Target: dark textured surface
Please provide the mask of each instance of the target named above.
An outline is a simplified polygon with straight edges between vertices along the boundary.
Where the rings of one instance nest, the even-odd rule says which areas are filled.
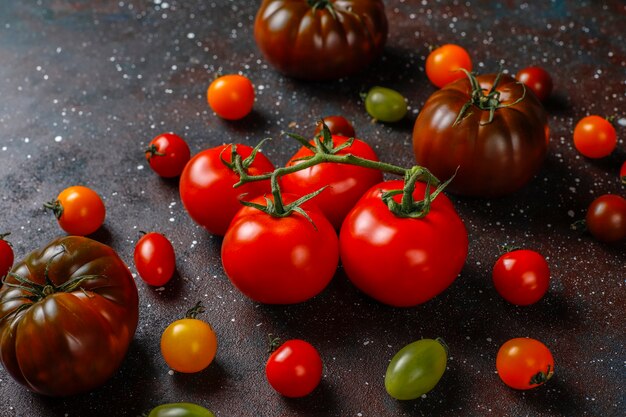
[[[115,248],[134,271],[132,251],[141,229],[163,231],[173,242],[178,256],[178,275],[163,289],[151,289],[139,281],[140,324],[123,367],[109,383],[91,394],[65,399],[44,398],[30,393],[0,369],[0,416],[137,416],[163,402],[190,401],[205,405],[221,416],[625,416],[624,387],[626,380],[625,244],[609,247],[568,229],[571,222],[582,217],[593,198],[607,192],[626,194],[617,173],[624,158],[626,74],[626,11],[623,1],[468,2],[386,1],[390,32],[384,57],[363,74],[334,83],[304,83],[284,78],[266,66],[254,44],[251,30],[257,2],[213,1],[2,0],[0,12],[0,232],[10,231],[17,259],[62,233],[53,219],[40,206],[64,188],[81,182],[102,194],[108,211],[105,226],[92,237]],[[555,94],[547,106],[552,137],[548,159],[534,182],[513,196],[495,200],[453,198],[470,235],[470,252],[462,274],[446,292],[422,306],[400,310],[378,304],[359,293],[340,271],[324,293],[302,305],[275,307],[256,305],[235,291],[220,268],[220,239],[208,235],[188,218],[179,200],[176,181],[162,181],[148,168],[141,151],[152,137],[163,131],[175,131],[187,139],[193,153],[224,142],[255,143],[268,135],[276,139],[264,151],[277,163],[284,163],[297,146],[279,137],[282,131],[311,132],[315,117],[341,113],[353,121],[359,136],[374,145],[381,159],[407,166],[413,164],[410,137],[414,117],[433,89],[422,71],[429,46],[455,41],[469,50],[478,71],[494,72],[500,60],[513,72],[532,63],[544,66],[555,78]],[[384,392],[383,377],[389,359],[404,345],[421,337],[443,337],[452,350],[447,371],[437,388],[424,398],[408,402],[395,402]],[[220,345],[215,363],[197,375],[172,374],[159,354],[159,337],[165,327],[199,298],[209,307],[205,317],[217,330]],[[298,400],[283,400],[265,382],[266,334],[307,339],[319,348],[325,363],[323,382],[311,396]],[[535,249],[547,256],[553,273],[549,294],[536,305],[522,308],[506,304],[492,288],[490,271],[504,242]],[[495,356],[499,346],[511,337],[530,336],[546,342],[556,358],[556,376],[545,386],[526,393],[509,390],[495,374]],[[258,94],[254,112],[241,122],[224,122],[213,115],[205,103],[205,90],[216,73],[241,72],[252,78]],[[570,138],[576,120],[589,113],[618,115],[618,150],[607,158],[594,162],[578,156]],[[397,89],[407,97],[412,108],[408,120],[394,125],[371,124],[358,95],[376,83]]]

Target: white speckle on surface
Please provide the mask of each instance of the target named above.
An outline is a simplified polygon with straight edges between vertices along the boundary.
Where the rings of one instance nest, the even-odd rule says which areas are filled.
[[[173,217],[169,218],[170,223],[171,222],[174,222],[176,220],[174,219],[176,218]]]
[[[170,375],[174,375],[174,371],[173,370],[169,370],[168,373]]]
[[[63,138],[61,138],[63,137],[59,135],[55,137],[54,140],[54,141],[58,143],[59,142],[61,142]]]
[[[187,38],[189,39],[193,39],[195,38],[195,34],[191,32],[187,34]]]
[[[144,169],[144,165],[141,164],[137,166],[137,170],[142,170]]]
[[[616,122],[621,126],[626,126],[626,118],[621,118]]]

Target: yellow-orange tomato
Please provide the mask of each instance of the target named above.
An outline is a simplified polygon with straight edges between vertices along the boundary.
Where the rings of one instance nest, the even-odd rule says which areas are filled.
[[[215,357],[217,349],[217,338],[215,332],[209,324],[199,319],[187,317],[176,321],[170,324],[163,333],[161,339],[161,351],[164,359],[170,368],[176,371],[184,373],[192,373],[199,372],[208,367]]]
[[[429,80],[436,86],[441,88],[453,81],[466,77],[466,74],[459,69],[462,68],[470,72],[472,69],[472,62],[468,53],[463,47],[453,44],[446,44],[432,51],[427,58],[426,63],[426,73]]]
[[[242,118],[249,114],[252,109],[254,102],[255,94],[253,86],[250,80],[245,76],[234,74],[222,76],[214,80],[210,85],[207,92],[207,99],[210,106],[217,115],[225,119],[232,120],[237,120]]]
[[[104,204],[98,194],[90,188],[83,186],[72,186],[65,189],[58,195],[56,200],[44,204],[44,207],[51,209],[55,215],[61,228],[70,235],[85,236],[95,232],[104,222],[106,211]]]

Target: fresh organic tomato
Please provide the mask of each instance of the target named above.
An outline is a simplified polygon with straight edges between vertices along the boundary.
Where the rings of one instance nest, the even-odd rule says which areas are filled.
[[[437,384],[443,375],[446,369],[448,352],[446,347],[440,339],[423,339],[407,345],[395,354],[388,366],[385,377],[385,387],[389,395],[398,400],[410,400],[418,398],[432,390]]]
[[[235,287],[254,301],[269,304],[292,304],[306,301],[321,292],[331,280],[337,268],[339,256],[337,235],[332,226],[323,214],[310,201],[301,206],[310,219],[305,218],[301,213],[293,212],[285,217],[274,217],[254,207],[244,207],[236,214],[223,240],[221,251],[224,271]],[[265,197],[274,202],[273,196],[258,197],[250,202],[262,205],[267,204]],[[287,204],[297,200],[296,196],[285,193],[282,201]]]
[[[471,73],[472,67],[472,62],[468,53],[463,47],[453,44],[446,44],[433,50],[428,56],[426,62],[426,73],[429,80],[436,86],[441,88],[450,83],[459,79],[465,78],[465,73],[459,69],[463,68]]]
[[[124,358],[138,322],[138,295],[135,283],[127,267],[114,250],[103,244],[84,237],[68,236],[54,240],[40,250],[31,253],[13,267],[0,291],[0,361],[9,374],[17,381],[37,393],[52,396],[66,396],[89,391],[105,383],[116,371]]]
[[[83,186],[72,186],[63,190],[58,196],[56,200],[44,204],[44,207],[52,210],[61,228],[70,235],[84,236],[94,233],[104,222],[106,211],[104,204],[98,194],[90,188]]]
[[[386,40],[388,27],[383,0],[319,0],[299,1],[263,0],[255,18],[254,35],[257,45],[269,63],[279,71],[291,77],[316,80],[340,78],[362,70],[381,54]]]
[[[217,147],[202,151],[193,157],[186,166],[181,176],[179,189],[181,198],[185,208],[192,219],[210,232],[217,235],[224,235],[234,215],[241,207],[240,200],[244,197],[248,199],[271,192],[269,181],[251,182],[240,187],[232,187],[239,181],[239,177],[227,164],[232,163],[232,145],[222,145]],[[248,175],[258,175],[274,171],[274,165],[259,151],[254,158],[253,162],[246,162]],[[235,152],[240,155],[243,160],[247,159],[253,151],[252,147],[238,144]]]
[[[465,227],[449,199],[443,194],[438,195],[431,205],[429,213],[425,217],[417,219],[396,217],[382,200],[381,196],[383,192],[403,189],[403,181],[395,180],[381,183],[372,187],[359,201],[345,219],[340,232],[340,253],[345,272],[354,285],[371,297],[383,303],[400,307],[414,306],[429,300],[447,288],[456,278],[464,265],[468,250],[468,237]],[[417,182],[413,196],[416,201],[423,200],[426,189],[425,183]],[[397,195],[393,198],[399,202],[402,195]]]
[[[173,275],[176,267],[176,261],[174,249],[170,241],[164,235],[155,232],[151,232],[142,236],[136,244],[134,251],[134,263],[141,278],[148,284],[154,286],[161,286],[167,283]]]
[[[535,94],[540,101],[545,101],[551,94],[553,87],[553,82],[549,73],[541,67],[531,66],[521,70],[517,73],[515,78],[520,82],[521,82]]]
[[[616,131],[612,124],[606,119],[596,115],[592,115],[583,118],[577,124],[574,130],[573,138],[575,147],[583,156],[590,158],[600,158],[605,157],[612,153],[616,146],[617,142],[617,138]]]
[[[319,384],[322,377],[323,365],[322,360],[317,349],[307,342],[299,339],[293,339],[285,342],[276,350],[272,353],[267,362],[265,367],[266,375],[268,381],[274,390],[286,397],[294,398],[303,397],[311,393]]]
[[[387,122],[396,122],[404,118],[407,112],[407,103],[405,98],[397,91],[383,87],[377,86],[370,89],[365,98],[365,104],[366,110],[370,116],[378,121]]]
[[[148,415],[148,417],[216,417],[213,413],[207,409],[198,405],[191,403],[172,403],[156,406]]]
[[[502,345],[498,352],[496,360],[496,367],[501,380],[507,385],[514,389],[523,390],[531,389],[543,384],[554,375],[554,360],[550,351],[544,344],[537,340],[529,338],[515,338],[508,341]]]
[[[210,85],[207,92],[207,99],[210,106],[216,114],[222,118],[229,120],[237,120],[243,118],[251,112],[254,103],[255,95],[254,88],[251,81],[245,76],[234,74],[222,76],[214,80]]]
[[[626,199],[620,196],[611,194],[606,194],[599,197],[592,202],[588,208],[585,221],[587,228],[596,239],[602,242],[611,243],[620,241],[626,238]]]
[[[217,337],[212,327],[206,322],[195,317],[204,310],[199,302],[196,306],[188,311],[186,317],[175,321],[168,326],[163,333],[161,339],[161,352],[164,359],[170,368],[176,371],[184,373],[194,373],[199,372],[208,367],[215,357],[217,350]]]
[[[620,171],[620,177],[622,184],[626,185],[626,160],[622,165]]]
[[[169,178],[176,177],[180,175],[184,167],[190,158],[190,150],[186,142],[178,135],[171,133],[163,133],[152,140],[149,144],[145,152],[146,159],[148,160],[150,166],[159,176]]]
[[[497,261],[494,266],[492,275],[494,284],[497,291],[503,298],[511,303],[518,305],[529,305],[537,302],[544,296],[548,289],[549,285],[550,272],[548,264],[543,256],[537,252],[530,250],[515,250],[501,256]]]
[[[363,194],[373,185],[382,181],[383,176],[380,170],[352,165],[333,163],[322,163],[282,177],[282,187],[286,192],[302,195],[312,193],[326,186],[329,186],[312,200],[316,206],[320,209],[335,228],[339,229],[346,215]],[[352,145],[345,148],[335,154],[340,155],[350,154],[374,161],[378,161],[377,155],[369,145],[358,139],[354,139]],[[302,158],[314,155],[313,151],[307,147],[303,147],[288,161],[287,166],[292,166],[303,162]],[[346,142],[349,138],[342,136],[332,136],[333,143],[336,147]]]
[[[345,136],[351,138],[356,136],[356,134],[353,126],[345,117],[341,116],[330,116],[322,118],[332,135]],[[323,123],[318,123],[315,130],[314,135],[319,135],[322,131]]]
[[[513,193],[530,181],[540,168],[547,154],[549,135],[546,111],[534,95],[525,93],[524,87],[509,75],[502,75],[495,88],[496,75],[478,76],[475,85],[467,78],[453,82],[430,96],[417,117],[413,133],[413,146],[417,163],[427,168],[438,178],[445,180],[458,173],[446,190],[466,195],[487,196],[499,196]],[[485,101],[488,94],[492,97]]]
[[[9,242],[4,239],[11,233],[0,234],[0,288],[2,284],[1,280],[3,280],[13,264],[14,260],[14,253],[12,248]]]

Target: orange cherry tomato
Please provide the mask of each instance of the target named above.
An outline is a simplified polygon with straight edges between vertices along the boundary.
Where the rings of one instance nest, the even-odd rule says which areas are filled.
[[[229,120],[237,120],[242,118],[249,114],[254,104],[255,94],[253,86],[250,80],[246,77],[241,75],[232,74],[219,77],[212,82],[209,87],[207,93],[208,103],[215,113],[222,118]]]
[[[508,341],[502,345],[498,352],[496,360],[496,367],[501,380],[507,385],[514,389],[523,390],[531,389],[543,384],[552,377],[554,370],[554,359],[549,349],[540,341],[530,338],[515,338]]]
[[[596,115],[593,115],[582,118],[577,124],[574,130],[573,138],[576,149],[583,155],[589,158],[601,158],[609,155],[615,149],[617,142],[617,138],[616,131],[612,124],[606,119]]]
[[[72,186],[63,190],[58,196],[56,200],[44,204],[44,207],[52,210],[61,228],[70,235],[85,236],[95,232],[104,222],[106,211],[104,204],[98,194],[90,188],[83,186]]]
[[[472,68],[472,62],[468,53],[463,47],[453,44],[446,44],[432,51],[427,58],[426,63],[426,73],[429,80],[436,86],[441,88],[453,81],[466,77],[466,74],[460,70],[462,68],[471,72]]]

